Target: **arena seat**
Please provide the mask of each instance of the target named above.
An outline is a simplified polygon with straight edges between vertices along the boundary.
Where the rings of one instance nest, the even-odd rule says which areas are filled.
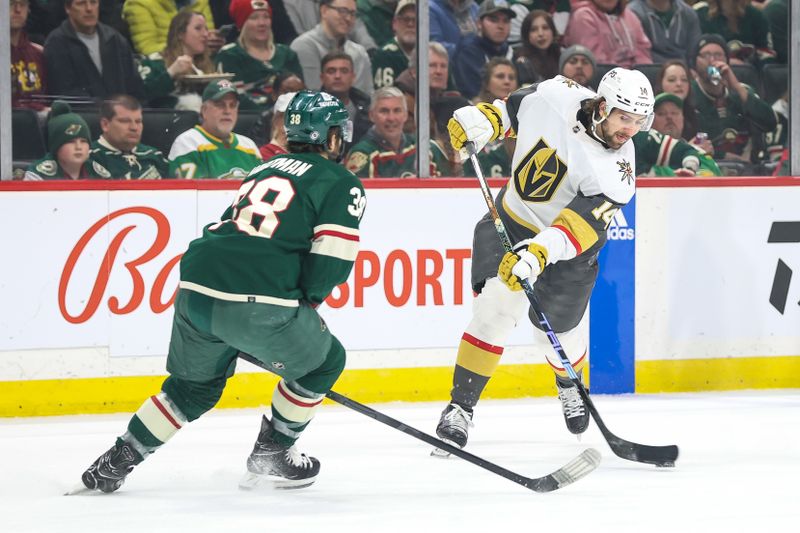
[[[143,114],[143,128],[142,143],[159,149],[167,156],[174,141],[177,136],[196,125],[199,121],[199,115],[196,111],[165,109],[144,109]]]
[[[633,69],[638,70],[644,74],[649,80],[654,91],[657,91],[658,81],[658,75],[662,67],[662,63],[655,63],[653,64],[640,64],[634,65]]]
[[[252,138],[256,136],[254,130],[259,122],[261,115],[261,111],[239,111],[237,123],[234,128],[235,133]],[[263,132],[259,135],[263,138]]]
[[[29,109],[22,108],[12,109],[12,157],[16,166],[18,161],[20,165],[37,160],[43,157],[47,151],[36,111]]]
[[[763,97],[763,90],[760,76],[756,68],[750,64],[733,64],[735,65],[730,65],[734,73],[739,81],[748,85],[753,88],[756,94]]]
[[[763,67],[761,75],[764,89],[763,97],[769,104],[773,104],[777,99],[781,97],[788,88],[788,65],[782,64],[768,64]]]

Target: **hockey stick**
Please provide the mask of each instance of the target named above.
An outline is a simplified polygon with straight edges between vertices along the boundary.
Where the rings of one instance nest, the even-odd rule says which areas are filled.
[[[651,464],[661,467],[672,467],[677,459],[679,452],[677,445],[655,446],[634,443],[623,439],[615,435],[607,428],[583,384],[578,377],[548,320],[541,310],[541,306],[530,284],[526,278],[520,282],[532,308],[543,331],[547,336],[553,348],[558,355],[572,382],[576,386],[581,397],[613,452],[618,456],[628,460]],[[499,237],[506,251],[512,251],[512,246],[504,225],[499,215],[489,188],[477,158],[477,153],[473,142],[467,141],[464,146],[467,150],[477,176],[484,199],[489,210]]]
[[[448,443],[405,424],[391,417],[353,400],[330,389],[326,396],[331,400],[431,445],[446,451],[473,464],[525,487],[535,492],[544,493],[554,491],[572,483],[584,477],[593,471],[600,463],[601,455],[593,448],[586,449],[564,466],[549,474],[538,478],[529,478],[506,469],[480,457],[474,455]],[[239,357],[265,370],[269,371],[266,365],[249,354],[239,352]]]

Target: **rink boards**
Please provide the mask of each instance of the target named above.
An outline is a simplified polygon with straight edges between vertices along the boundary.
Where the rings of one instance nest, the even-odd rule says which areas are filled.
[[[180,255],[205,224],[218,218],[236,194],[235,182],[88,183],[78,184],[0,184],[3,259],[0,266],[0,416],[130,411],[161,385]],[[640,180],[636,201],[612,220],[597,292],[584,325],[591,331],[592,389],[596,392],[690,391],[800,386],[800,282],[794,273],[800,269],[800,180]],[[482,196],[472,180],[388,180],[367,183],[368,205],[361,229],[361,250],[349,281],[335,290],[320,312],[348,350],[348,366],[336,389],[362,401],[430,400],[447,398],[457,343],[470,317],[470,252],[473,224],[486,211]],[[518,397],[553,393],[552,374],[543,364],[548,345],[533,344],[527,327],[518,327],[485,394],[490,397]],[[242,363],[219,405],[250,407],[268,402],[274,382],[273,377]]]

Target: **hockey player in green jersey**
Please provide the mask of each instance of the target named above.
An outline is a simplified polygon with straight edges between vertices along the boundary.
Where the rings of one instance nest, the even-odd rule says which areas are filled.
[[[201,237],[192,242],[180,262],[180,278],[167,363],[168,376],[160,392],[147,399],[130,420],[126,432],[81,475],[85,490],[117,491],[133,468],[171,438],[180,428],[212,408],[220,398],[228,378],[233,375],[239,352],[251,354],[281,378],[271,398],[271,419],[263,416],[259,433],[240,486],[246,489],[260,487],[299,488],[313,484],[321,466],[317,459],[298,452],[294,444],[345,367],[345,350],[315,310],[334,287],[347,279],[358,251],[360,221],[367,203],[360,180],[338,164],[349,129],[347,111],[338,99],[326,93],[304,91],[292,98],[285,115],[289,153],[278,155],[254,169],[242,183],[237,196],[218,222],[206,226]]]

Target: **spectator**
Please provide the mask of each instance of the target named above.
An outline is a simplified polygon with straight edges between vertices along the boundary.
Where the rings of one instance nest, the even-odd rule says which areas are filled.
[[[692,83],[692,89],[697,99],[698,123],[705,127],[714,147],[715,156],[717,160],[751,161],[760,158],[758,153],[747,154],[752,148],[751,128],[757,136],[776,128],[776,119],[771,107],[758,96],[752,88],[740,82],[729,65],[729,52],[724,38],[718,35],[711,34],[702,36],[693,49],[695,79]],[[717,70],[721,79],[716,80],[709,71],[709,66]]]
[[[189,179],[226,179],[243,179],[261,160],[258,146],[249,138],[232,132],[238,117],[238,94],[233,84],[228,80],[221,80],[210,83],[203,92],[201,112],[201,124],[181,134],[175,139],[169,154],[169,175],[175,177]]]
[[[29,0],[10,0],[10,38],[11,54],[10,58],[11,70],[11,89],[12,107],[24,107],[39,110],[45,109],[44,103],[36,98],[46,93],[46,71],[43,50],[41,46],[33,43],[29,40],[25,27],[29,13]]]
[[[200,73],[208,74],[215,71],[215,67],[210,57],[210,50],[207,45],[209,33],[205,18],[201,13],[182,9],[171,21],[167,38],[167,45],[161,53],[157,52],[141,60],[139,72],[143,80],[145,99],[148,107],[199,111],[201,104],[200,85],[186,82],[185,76]]]
[[[674,94],[682,100],[683,106],[684,127],[680,138],[692,142],[707,152],[713,155],[714,151],[713,146],[704,133],[697,138],[698,128],[697,112],[694,103],[694,97],[692,91],[691,78],[689,69],[683,61],[677,60],[669,60],[663,64],[658,74],[655,86],[656,93],[666,92]]]
[[[88,163],[90,152],[90,134],[89,127],[81,116],[72,112],[68,103],[61,101],[54,101],[47,124],[49,152],[41,159],[34,162],[29,166],[24,175],[24,180],[31,181],[70,179],[109,179],[112,174],[99,163]]]
[[[353,86],[355,76],[352,58],[344,52],[331,52],[323,57],[321,63],[321,90],[337,97],[347,110],[350,119],[353,125],[353,132],[352,141],[345,147],[349,149],[352,144],[357,143],[370,127],[371,123],[369,115],[370,103],[370,96]]]
[[[769,34],[769,25],[763,13],[758,9],[750,4],[750,0],[709,0],[693,5],[698,16],[702,33],[707,34],[718,34],[728,43],[729,51],[729,62],[733,64],[742,63],[762,63],[774,61],[776,55],[771,46]]]
[[[288,0],[285,5],[288,16],[297,34],[301,34],[311,30],[320,23],[320,8],[321,0]],[[361,45],[368,51],[378,49],[377,45],[369,33],[363,21],[357,17],[352,30],[348,33],[348,38],[352,41]]]
[[[320,86],[320,70],[321,60],[324,55],[335,50],[341,50],[352,57],[355,70],[356,80],[354,85],[363,92],[371,95],[373,91],[370,60],[364,47],[348,38],[348,34],[353,28],[356,14],[355,5],[355,0],[321,0],[320,13],[320,23],[312,29],[302,34],[292,42],[291,47],[298,55],[303,71],[304,79],[309,89],[318,90]]]
[[[457,46],[453,57],[453,72],[457,87],[464,96],[471,99],[477,95],[479,90],[481,69],[486,62],[493,57],[505,57],[509,59],[513,58],[513,53],[509,46],[508,39],[510,28],[510,20],[517,15],[508,6],[505,0],[486,0],[481,4],[478,14],[478,35],[469,35],[464,37]]]
[[[415,164],[416,146],[414,137],[403,132],[403,128],[408,112],[403,93],[395,87],[385,87],[376,91],[371,104],[369,117],[374,124],[360,141],[353,146],[347,156],[345,164],[346,168],[358,176],[365,178],[394,177],[413,177],[416,173]],[[439,175],[437,168],[450,167],[439,147],[435,147],[435,151],[432,152],[431,175]]]
[[[564,76],[575,81],[581,85],[587,87],[594,89],[591,85],[596,69],[596,62],[593,53],[587,48],[581,45],[573,45],[561,52],[559,59],[559,73]]]
[[[142,105],[135,99],[126,95],[117,95],[103,102],[100,108],[100,126],[103,133],[91,146],[90,158],[92,162],[99,163],[110,172],[112,179],[158,179],[169,176],[168,171],[169,164],[161,151],[153,147],[141,143],[143,128]]]
[[[763,9],[763,14],[767,21],[772,40],[773,48],[776,53],[776,61],[781,64],[788,64],[788,44],[789,20],[789,10],[787,0],[769,0],[767,4]]]
[[[64,0],[29,0],[30,14],[26,28],[32,40],[38,44],[44,44],[47,36],[67,18],[67,14],[64,9]],[[117,30],[129,42],[130,38],[127,24],[122,17],[122,9],[125,0],[105,0],[100,2],[99,9],[99,21]]]
[[[478,28],[477,23],[479,7],[474,0],[430,0],[429,9],[430,40],[441,43],[447,51],[449,56],[453,57],[457,45],[462,38],[477,34]]]
[[[566,30],[570,16],[571,6],[570,0],[516,0],[529,5],[529,10],[542,10],[548,12],[553,19],[558,34],[563,35]],[[512,20],[512,36],[514,31],[514,23]]]
[[[651,54],[653,62],[662,63],[671,59],[680,59],[687,60],[689,51],[693,43],[697,42],[701,33],[698,17],[694,10],[682,0],[631,0],[627,7],[638,16],[644,31],[651,43]]]
[[[789,117],[789,92],[788,90],[772,104],[772,108],[775,113],[777,121],[777,125],[774,130],[766,134],[766,143],[769,161],[777,165],[781,158],[783,153],[788,147],[788,140],[790,128]]]
[[[481,84],[479,93],[475,100],[475,103],[484,102],[492,102],[496,99],[505,99],[510,94],[519,88],[516,72],[514,65],[510,60],[502,57],[495,57],[490,60],[483,66],[481,74]]]
[[[533,10],[523,19],[521,27],[522,43],[513,48],[514,60],[518,74],[520,85],[526,85],[554,77],[558,74],[558,70],[561,48],[558,43],[559,37],[553,19],[547,12],[540,10]]]
[[[266,0],[230,0],[230,14],[240,32],[238,40],[223,47],[217,56],[216,61],[221,71],[235,74],[234,80],[240,92],[246,96],[242,101],[244,107],[265,110],[273,104],[271,93],[276,78],[281,72],[290,71],[302,79],[303,73],[297,54],[287,45],[275,43],[272,32],[272,13],[270,5]]]
[[[48,36],[44,48],[48,77],[48,91],[52,94],[100,99],[113,94],[126,94],[142,98],[142,83],[136,67],[131,49],[124,37],[112,28],[98,21],[98,0],[65,0],[64,4],[68,18]]]
[[[719,176],[723,174],[710,155],[681,139],[683,127],[683,101],[677,95],[665,92],[656,96],[654,106],[654,121],[650,131],[641,131],[633,137],[636,154],[636,175],[649,174],[659,176]]]
[[[208,0],[126,0],[123,7],[123,15],[129,27],[134,48],[139,54],[148,55],[163,50],[167,45],[167,36],[170,23],[177,14],[180,8],[185,8],[202,13],[205,18],[210,30],[214,30],[214,20]],[[208,45],[214,54],[224,43],[224,39],[217,31],[210,31]]]
[[[592,50],[598,63],[615,65],[630,68],[636,64],[651,64],[651,44],[644,32],[637,16],[626,8],[626,0],[579,0],[574,3],[574,8],[563,39],[563,45],[581,44]]]
[[[416,0],[400,0],[397,4],[395,14],[391,22],[391,26],[395,36],[375,53],[371,59],[373,80],[375,89],[393,85],[397,76],[408,68],[410,57],[416,46]]]
[[[387,43],[394,37],[393,32],[393,26],[392,22],[396,13],[399,2],[398,0],[357,0],[357,5],[358,17],[364,24],[371,37],[378,47],[381,47]]]
[[[262,145],[259,149],[262,159],[265,161],[276,155],[288,153],[287,146],[287,136],[284,124],[284,120],[285,112],[291,100],[297,93],[292,92],[282,94],[277,98],[271,114],[271,138],[269,143]]]

